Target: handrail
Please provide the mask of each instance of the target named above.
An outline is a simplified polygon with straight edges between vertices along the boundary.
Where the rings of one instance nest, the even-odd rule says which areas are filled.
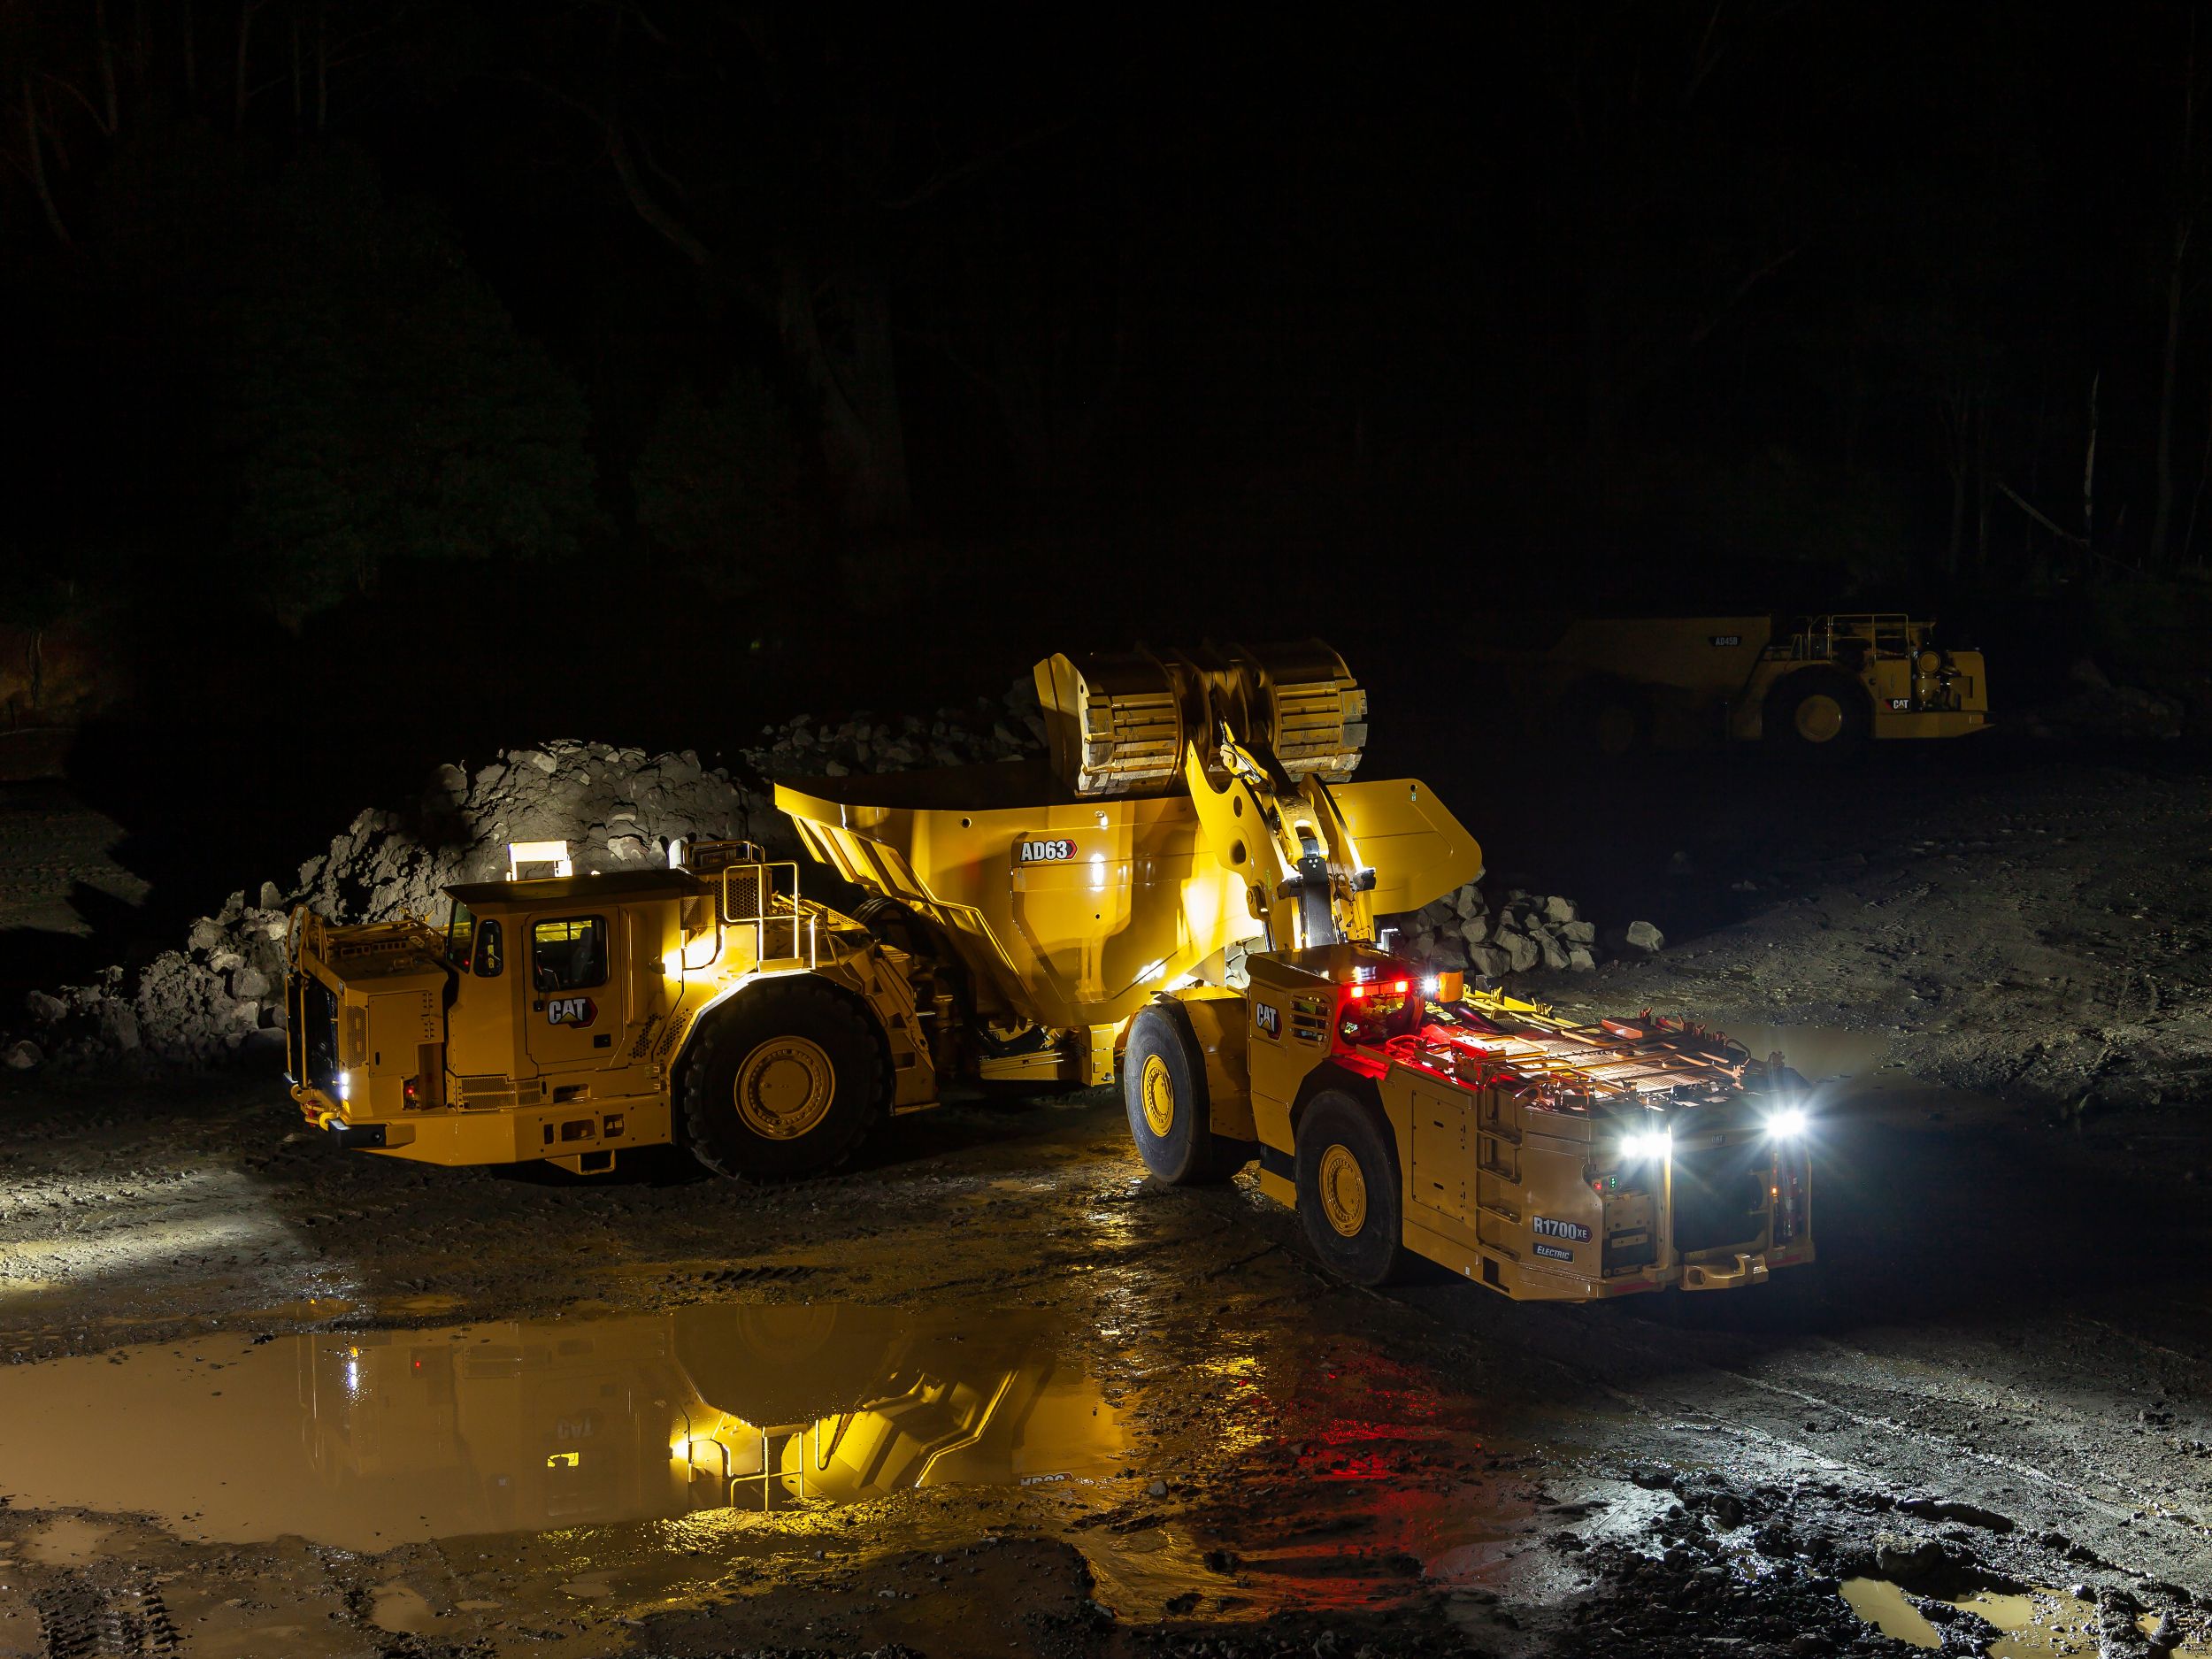
[[[720,872],[719,921],[726,927],[753,929],[756,961],[804,961],[810,970],[821,964],[820,912],[803,902],[798,893],[798,864],[795,860],[762,861],[726,864]],[[787,929],[791,949],[787,953],[772,956],[769,947],[772,931]],[[779,890],[776,876],[778,871],[789,871],[789,893]]]

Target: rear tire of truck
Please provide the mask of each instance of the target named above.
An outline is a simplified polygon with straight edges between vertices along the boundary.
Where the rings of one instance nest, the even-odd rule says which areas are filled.
[[[1248,1144],[1213,1133],[1203,1061],[1187,1022],[1171,1005],[1156,1003],[1141,1010],[1133,1019],[1122,1061],[1122,1089],[1133,1140],[1149,1173],[1169,1186],[1216,1185],[1228,1179],[1254,1155]]]
[[[1295,1132],[1294,1180],[1298,1214],[1310,1248],[1325,1267],[1351,1283],[1373,1288],[1404,1279],[1415,1259],[1404,1248],[1400,1179],[1394,1146],[1372,1110],[1342,1090],[1326,1089],[1316,1094],[1302,1113]]]
[[[884,1062],[879,1035],[853,1004],[822,983],[795,977],[757,986],[711,1015],[684,1077],[681,1103],[689,1147],[702,1165],[726,1178],[782,1181],[821,1173],[844,1161],[880,1113],[884,1093]]]
[[[1575,687],[1563,700],[1563,741],[1577,753],[1608,760],[1625,759],[1649,748],[1652,739],[1652,712],[1647,696],[1637,687],[1610,680],[1592,678]]]
[[[1773,686],[1763,704],[1762,728],[1766,743],[1784,753],[1805,757],[1836,758],[1860,749],[1870,736],[1871,708],[1863,686],[1849,676],[1832,668],[1812,667],[1793,672]]]

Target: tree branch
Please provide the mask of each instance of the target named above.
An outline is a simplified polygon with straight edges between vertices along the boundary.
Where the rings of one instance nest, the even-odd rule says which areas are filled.
[[[1686,343],[1690,348],[1702,343],[1738,304],[1759,284],[1794,259],[1803,248],[1801,243],[1779,254],[1748,273],[1721,303],[1692,331]]]
[[[697,267],[713,265],[714,254],[693,232],[650,195],[639,176],[626,136],[618,119],[609,116],[605,123],[609,157],[623,188],[639,219],[659,234]]]
[[[694,232],[653,197],[640,176],[618,118],[611,110],[603,111],[577,96],[528,72],[513,71],[512,77],[586,117],[602,134],[617,178],[635,214],[695,266],[703,267],[715,264],[715,255]]]
[[[1997,480],[1995,488],[2037,524],[2062,541],[2087,550],[2090,544],[2083,535],[2063,529],[2023,497],[2006,482]]]
[[[1071,116],[1035,129],[991,150],[981,152],[950,168],[941,169],[914,189],[902,196],[883,200],[879,204],[889,211],[902,211],[920,205],[949,188],[995,165],[1020,151],[1064,133],[1075,126],[1079,117]]]
[[[41,79],[62,88],[87,110],[104,135],[113,137],[114,128],[86,94],[71,81],[49,71],[42,69],[37,72]]]

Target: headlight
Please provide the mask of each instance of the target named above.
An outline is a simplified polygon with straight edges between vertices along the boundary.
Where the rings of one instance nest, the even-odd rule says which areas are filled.
[[[337,1076],[337,1090],[338,1097],[341,1102],[349,1102],[350,1079],[349,1071],[340,1071]]]
[[[1802,1109],[1792,1107],[1778,1110],[1766,1119],[1766,1129],[1770,1136],[1779,1139],[1793,1139],[1805,1135],[1809,1127],[1808,1115]]]
[[[1671,1131],[1663,1128],[1656,1131],[1633,1132],[1624,1136],[1620,1143],[1620,1150],[1624,1158],[1632,1161],[1640,1161],[1664,1158],[1671,1155]]]

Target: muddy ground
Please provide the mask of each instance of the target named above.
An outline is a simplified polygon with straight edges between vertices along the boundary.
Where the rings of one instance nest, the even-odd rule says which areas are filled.
[[[1565,1002],[1691,1010],[1823,1077],[1816,1263],[1753,1293],[1586,1309],[1517,1305],[1448,1280],[1370,1294],[1321,1278],[1285,1215],[1248,1186],[1170,1192],[1142,1178],[1111,1095],[964,1103],[896,1123],[834,1178],[767,1191],[694,1179],[673,1160],[588,1185],[338,1155],[299,1133],[273,1078],[0,1078],[0,1654],[375,1655],[1047,1654],[1554,1654],[2126,1653],[2212,1645],[2212,1136],[2205,1130],[2212,782],[2192,761],[1993,751],[1948,771],[1885,763],[1843,775],[1655,780],[1640,810],[1574,815],[1439,773],[1501,872],[1669,929],[1659,960],[1555,982]],[[823,1473],[803,1503],[729,1430],[699,1434],[710,1414],[887,1432],[873,1475]]]

